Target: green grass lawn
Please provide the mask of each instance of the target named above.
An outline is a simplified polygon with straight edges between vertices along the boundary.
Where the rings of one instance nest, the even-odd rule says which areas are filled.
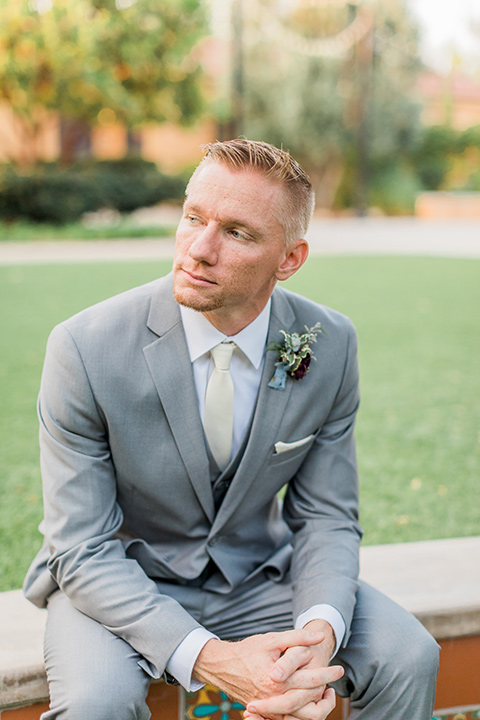
[[[477,361],[480,356],[480,262],[459,259],[366,258],[313,258],[289,284],[291,288],[347,313],[355,322],[359,336],[362,402],[357,431],[362,496],[361,515],[366,544],[478,534],[480,530],[479,478],[480,474],[480,378]],[[2,498],[0,506],[0,591],[19,586],[40,539],[36,529],[42,515],[35,404],[47,335],[53,325],[91,303],[158,276],[169,270],[169,263],[47,265],[0,267],[0,438],[0,475]]]

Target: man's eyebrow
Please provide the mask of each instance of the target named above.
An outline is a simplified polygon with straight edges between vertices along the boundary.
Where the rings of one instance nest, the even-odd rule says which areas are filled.
[[[261,230],[240,219],[230,218],[221,223],[226,227],[238,228],[247,232],[253,239],[257,239],[261,237]]]
[[[255,231],[255,228],[251,225],[240,219],[230,218],[223,223],[227,225],[231,225],[240,226],[249,229],[253,232]]]
[[[260,237],[261,231],[243,220],[238,218],[233,217],[231,218],[220,218],[220,223],[225,226],[238,227],[242,228],[249,232],[253,237]],[[189,202],[188,196],[184,203],[184,208],[187,208],[189,212],[197,212],[202,215],[202,209],[197,205]]]

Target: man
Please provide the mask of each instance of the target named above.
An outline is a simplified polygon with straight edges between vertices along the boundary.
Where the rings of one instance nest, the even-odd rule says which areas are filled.
[[[42,468],[45,491],[45,544],[26,578],[26,594],[35,604],[48,606],[45,654],[52,706],[43,718],[114,720],[150,717],[145,701],[149,680],[165,672],[190,689],[211,681],[246,706],[247,719],[323,720],[335,705],[334,687],[352,700],[352,716],[363,719],[430,720],[438,657],[436,644],[414,618],[357,579],[360,532],[357,514],[357,484],[353,427],[359,400],[355,334],[350,321],[340,314],[274,286],[297,272],[308,256],[305,234],[313,211],[313,191],[304,170],[286,153],[264,143],[236,140],[207,146],[206,156],[190,180],[177,236],[173,274],[94,306],[56,327],[49,340],[39,401]],[[277,494],[286,485],[283,505]]]

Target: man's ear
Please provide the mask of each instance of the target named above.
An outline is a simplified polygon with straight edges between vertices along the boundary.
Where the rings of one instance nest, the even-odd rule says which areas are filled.
[[[277,280],[281,281],[286,280],[296,273],[304,263],[308,257],[309,249],[308,243],[303,239],[299,239],[290,246],[286,252],[284,260],[278,268],[275,276]]]

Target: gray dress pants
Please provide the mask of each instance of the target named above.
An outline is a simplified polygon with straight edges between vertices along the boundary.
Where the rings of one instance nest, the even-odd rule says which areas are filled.
[[[345,667],[345,676],[333,686],[339,695],[351,698],[351,718],[358,720],[431,720],[432,715],[438,666],[438,645],[414,617],[365,583],[360,583],[351,634],[346,647],[340,649],[333,662]],[[95,621],[76,610],[68,598],[58,590],[49,600],[45,647],[45,659],[50,691],[50,710],[42,715],[42,720],[148,720],[150,713],[145,701],[151,679],[140,665],[142,657],[124,641]],[[202,624],[223,639],[238,639],[252,634],[292,629],[291,589],[288,577],[282,582],[274,582],[264,577],[257,577],[228,595],[215,594],[202,589],[158,582],[159,591],[174,597]]]

